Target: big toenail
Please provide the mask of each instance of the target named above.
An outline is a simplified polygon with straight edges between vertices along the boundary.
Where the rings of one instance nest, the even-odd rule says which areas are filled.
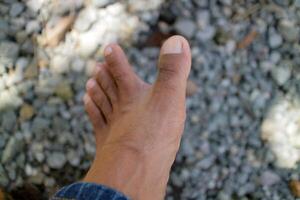
[[[107,56],[111,54],[112,52],[112,48],[109,46],[107,46],[104,51],[104,56]]]
[[[169,39],[163,44],[161,51],[162,54],[180,54],[182,51],[182,43],[180,39],[176,37],[173,37]]]

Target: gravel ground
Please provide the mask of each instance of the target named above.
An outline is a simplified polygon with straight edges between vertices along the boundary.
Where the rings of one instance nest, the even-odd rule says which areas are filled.
[[[291,200],[300,198],[300,146],[300,0],[263,0],[259,1],[243,0],[175,0],[171,1],[155,0],[151,1],[141,0],[116,1],[112,0],[66,0],[62,1],[40,0],[17,1],[13,0],[2,0],[0,4],[0,175],[0,186],[16,197],[27,190],[42,198],[46,198],[60,186],[82,178],[89,166],[95,152],[92,129],[84,110],[82,100],[85,82],[90,75],[95,62],[101,60],[101,53],[105,44],[118,41],[122,44],[138,74],[150,83],[155,79],[155,68],[160,45],[164,39],[173,34],[180,34],[185,36],[191,44],[193,57],[193,65],[187,90],[188,98],[187,102],[188,116],[181,148],[172,171],[166,199],[229,200]]]

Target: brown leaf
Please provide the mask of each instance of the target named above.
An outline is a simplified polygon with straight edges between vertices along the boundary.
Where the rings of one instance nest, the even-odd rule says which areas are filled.
[[[239,49],[243,49],[248,47],[254,40],[257,37],[258,33],[256,30],[252,30],[251,32],[246,35],[246,37],[245,37],[237,44],[237,48]]]
[[[71,15],[69,16],[68,16],[61,18],[57,24],[52,28],[46,28],[45,35],[45,45],[47,45],[53,47],[59,44],[59,43],[64,37],[66,33],[71,27],[76,18],[75,15]]]
[[[296,198],[300,198],[300,181],[295,180],[291,180],[289,183],[289,186],[292,193]]]

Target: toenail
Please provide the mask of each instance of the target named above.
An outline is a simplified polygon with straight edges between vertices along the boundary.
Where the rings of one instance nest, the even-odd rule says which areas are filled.
[[[112,48],[109,46],[107,46],[104,51],[104,56],[107,56],[111,54],[112,52]]]
[[[163,44],[161,51],[162,54],[180,54],[182,51],[182,44],[181,40],[177,37],[173,37],[169,39]]]
[[[96,84],[94,80],[89,80],[87,84],[87,88],[89,89],[93,88]]]

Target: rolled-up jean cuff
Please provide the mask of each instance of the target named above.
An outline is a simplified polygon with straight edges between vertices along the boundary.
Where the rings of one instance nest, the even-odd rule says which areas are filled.
[[[81,182],[77,182],[64,187],[59,190],[50,200],[130,200],[130,199],[120,192],[112,188],[102,185],[93,183]]]

